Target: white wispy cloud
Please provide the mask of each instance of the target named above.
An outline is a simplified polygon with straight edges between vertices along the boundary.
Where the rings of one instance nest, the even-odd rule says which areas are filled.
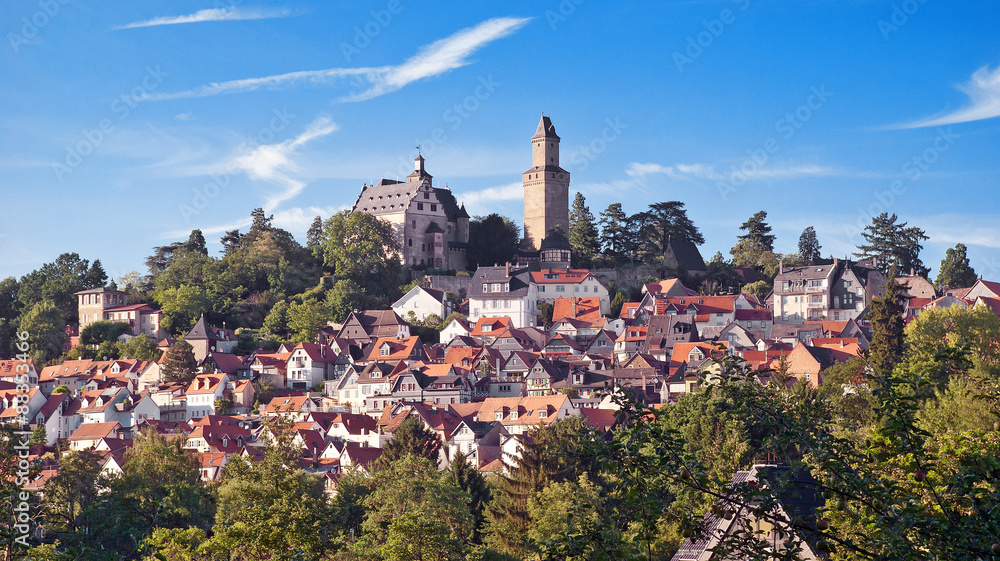
[[[202,22],[268,19],[283,17],[287,17],[292,14],[289,10],[269,11],[246,9],[241,9],[235,6],[225,8],[217,8],[200,10],[192,14],[176,16],[170,16],[158,17],[143,21],[135,22],[120,26],[115,29],[128,29]]]
[[[345,78],[352,78],[355,84],[361,84],[363,91],[342,95],[340,101],[361,101],[396,91],[415,81],[435,76],[469,64],[469,56],[487,44],[515,32],[528,22],[531,18],[493,18],[421,48],[418,53],[401,64],[378,67],[344,68],[292,72],[276,75],[207,84],[191,90],[176,92],[146,93],[140,100],[162,100],[184,98],[193,98],[252,91],[260,89],[277,89],[300,84],[320,85],[346,82]]]
[[[298,207],[278,210],[273,213],[274,217],[272,223],[274,226],[279,227],[297,235],[305,235],[315,216],[319,216],[324,220],[337,212],[346,208],[352,208],[349,206],[343,206],[339,207],[331,206],[320,207],[316,206]]]
[[[745,181],[768,179],[792,179],[802,177],[829,176],[845,174],[844,172],[830,167],[808,164],[756,165],[751,168],[745,169],[738,165],[730,166],[730,169],[720,171],[715,164],[676,164],[672,166],[666,166],[654,163],[644,163],[632,162],[626,167],[625,174],[640,182],[649,176],[663,175],[671,178],[693,180],[697,179],[715,181],[727,181],[735,174]]]
[[[992,70],[987,66],[980,68],[973,74],[968,82],[955,87],[967,95],[969,99],[967,106],[952,112],[938,116],[930,117],[899,125],[886,127],[890,129],[906,129],[939,126],[989,119],[1000,116],[1000,65]]]
[[[263,206],[264,210],[269,212],[285,201],[297,196],[306,185],[304,181],[293,176],[299,169],[291,157],[295,151],[314,139],[328,135],[337,130],[337,125],[327,116],[320,116],[310,124],[304,132],[298,136],[280,143],[261,145],[244,155],[238,156],[231,161],[235,168],[244,172],[253,180],[260,180],[276,185],[280,189],[269,196]]]
[[[523,186],[521,182],[516,182],[499,186],[491,187],[475,191],[467,191],[460,193],[455,193],[456,198],[462,203],[465,204],[470,215],[487,214],[496,210],[491,203],[519,200],[524,196]]]

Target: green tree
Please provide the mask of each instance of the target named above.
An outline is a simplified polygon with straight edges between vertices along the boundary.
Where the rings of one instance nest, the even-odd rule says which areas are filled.
[[[145,334],[141,334],[131,338],[127,341],[119,344],[119,356],[132,359],[147,361],[158,361],[164,352],[157,347],[157,342],[151,337]]]
[[[929,270],[918,257],[922,248],[921,241],[928,239],[924,231],[916,227],[907,227],[907,223],[897,223],[897,215],[884,212],[872,219],[872,224],[865,227],[862,233],[865,243],[857,246],[859,251],[854,254],[861,258],[875,258],[877,267],[886,276],[894,265],[901,274],[907,274],[912,269],[917,275],[927,277]]]
[[[651,204],[646,212],[640,213],[642,226],[641,236],[651,247],[650,251],[662,257],[670,240],[675,240],[679,241],[684,240],[700,245],[704,243],[704,237],[687,215],[683,203],[679,201],[668,201]]]
[[[19,282],[13,277],[9,277],[0,281],[0,356],[9,357],[16,355],[16,332],[19,326],[19,317],[21,313],[22,307],[18,298]]]
[[[201,549],[219,559],[254,561],[273,560],[277,556],[293,556],[297,558],[316,559],[324,557],[332,548],[331,537],[325,529],[331,520],[329,506],[325,498],[323,480],[299,467],[300,449],[292,442],[296,435],[288,424],[271,422],[268,426],[275,438],[268,439],[263,458],[252,463],[234,455],[224,469],[222,482],[217,490],[218,506],[211,536]]]
[[[987,380],[1000,378],[1000,350],[994,341],[1000,340],[1000,318],[985,306],[978,306],[968,309],[957,306],[946,308],[936,308],[925,310],[905,328],[905,351],[901,365],[904,373],[912,378],[920,377],[939,391],[944,391],[957,372],[967,372],[979,379]],[[969,364],[941,360],[941,356],[947,356],[961,350],[965,353],[964,358]]]
[[[948,288],[969,287],[976,283],[978,277],[971,265],[966,254],[967,249],[964,244],[958,243],[952,248],[947,249],[945,257],[941,262],[938,274],[935,281],[935,287],[939,290],[944,290]]]
[[[164,382],[169,383],[176,383],[174,382],[186,383],[190,382],[196,374],[197,364],[192,345],[181,338],[176,341],[166,352],[161,365],[161,376]]]
[[[80,332],[80,343],[87,345],[98,345],[107,341],[115,342],[122,335],[131,333],[131,328],[128,323],[120,322],[115,322],[107,320],[101,320],[92,323],[83,328]]]
[[[312,253],[315,258],[322,258],[323,226],[323,222],[320,216],[315,216],[307,232],[307,239],[306,248]]]
[[[289,304],[285,301],[278,301],[271,309],[264,321],[262,328],[265,333],[280,338],[285,338],[288,333],[288,317]]]
[[[452,483],[470,496],[469,506],[472,522],[473,532],[472,539],[473,543],[482,543],[482,534],[486,523],[485,510],[491,499],[492,495],[489,485],[481,473],[474,465],[470,464],[466,455],[460,452],[452,459],[449,469],[449,476]]]
[[[891,276],[885,287],[885,293],[881,296],[872,299],[870,304],[869,319],[872,331],[872,337],[869,360],[876,369],[883,370],[892,370],[902,357],[904,349],[904,325],[903,314],[904,310],[903,287],[895,281],[895,276]]]
[[[577,192],[570,209],[569,240],[574,256],[575,266],[589,268],[593,258],[600,250],[599,234],[594,217],[586,203],[585,197],[581,192]]]
[[[95,544],[103,549],[115,551],[122,555],[132,555],[156,528],[208,528],[214,516],[214,502],[207,488],[201,484],[197,457],[183,450],[183,439],[166,440],[164,436],[153,430],[148,430],[136,436],[133,446],[126,453],[122,473],[107,482],[106,499],[95,506],[98,523],[92,532]]]
[[[166,329],[176,334],[187,333],[195,324],[201,315],[212,310],[212,298],[208,291],[200,286],[188,285],[181,286],[164,290],[158,288],[153,295],[164,314],[162,326]]]
[[[589,481],[586,475],[581,474],[578,479],[561,482],[553,482],[528,500],[528,511],[531,521],[528,537],[544,551],[549,548],[550,541],[558,540],[560,536],[584,534],[596,526],[604,506],[600,488]]]
[[[59,473],[46,483],[46,490],[42,503],[47,528],[58,534],[67,534],[60,539],[68,544],[76,543],[80,537],[73,535],[95,525],[96,520],[91,507],[99,500],[100,488],[105,482],[100,475],[101,469],[100,454],[91,450],[69,452],[59,460]]]
[[[20,331],[28,332],[32,351],[31,355],[37,365],[43,365],[56,358],[62,354],[66,335],[65,331],[66,325],[63,315],[54,303],[49,300],[43,300],[36,303],[20,318]]]
[[[750,283],[742,287],[742,292],[744,292],[756,296],[763,301],[763,300],[771,291],[774,283],[763,280],[759,280],[752,283]]]
[[[401,270],[399,256],[401,248],[393,229],[389,223],[369,213],[342,211],[331,216],[324,225],[324,238],[323,245],[326,265],[333,270],[338,279],[350,279],[372,296],[382,298],[392,298],[396,296]]]
[[[189,238],[185,245],[186,250],[208,256],[206,241],[202,232],[200,229],[194,229],[189,236]]]
[[[52,302],[61,313],[64,325],[78,322],[78,301],[74,293],[83,290],[102,287],[107,278],[98,259],[92,264],[75,253],[63,253],[54,262],[44,264],[38,269],[22,277],[18,285],[18,299],[22,310],[29,310],[37,303],[44,300]]]
[[[294,302],[289,306],[287,314],[287,326],[292,335],[292,340],[296,342],[315,342],[320,328],[326,326],[330,316],[328,311],[322,302],[310,298],[300,302]]]
[[[599,240],[603,254],[617,263],[623,263],[626,258],[628,243],[631,234],[628,230],[628,215],[623,211],[621,203],[612,203],[599,215],[599,223],[601,230]]]
[[[917,414],[918,426],[934,435],[944,435],[950,433],[978,432],[990,430],[997,417],[989,400],[982,399],[983,395],[973,379],[958,375],[949,380],[946,389],[936,391],[934,397],[925,401]]]
[[[486,216],[474,216],[469,224],[469,244],[467,252],[467,265],[470,270],[474,270],[480,266],[488,266],[501,265],[514,261],[514,256],[520,236],[519,227],[510,219],[495,212]],[[541,239],[534,242],[539,244]]]
[[[368,309],[369,299],[363,288],[355,282],[349,279],[341,279],[336,282],[327,294],[326,301],[330,316],[330,320],[336,322],[344,322],[352,311]]]
[[[803,230],[799,238],[798,245],[798,253],[801,259],[808,265],[814,264],[820,257],[820,252],[821,248],[815,230],[813,226],[809,226]]]
[[[375,473],[374,491],[364,501],[367,512],[363,525],[364,535],[354,546],[354,550],[364,553],[375,552],[379,558],[389,561],[444,560],[463,560],[473,529],[473,522],[468,505],[471,497],[452,481],[448,474],[440,472],[432,461],[415,455],[405,455],[388,467]]]
[[[392,439],[383,446],[383,450],[377,461],[378,465],[383,468],[388,468],[394,462],[407,455],[414,455],[436,462],[442,445],[441,441],[435,433],[426,427],[418,417],[412,415],[401,421],[393,433]]]
[[[765,220],[767,215],[762,209],[754,214],[740,226],[740,230],[746,232],[737,237],[737,244],[730,250],[735,266],[740,267],[748,267],[762,271],[762,259],[765,253],[773,253],[774,235],[770,234],[771,228]]]

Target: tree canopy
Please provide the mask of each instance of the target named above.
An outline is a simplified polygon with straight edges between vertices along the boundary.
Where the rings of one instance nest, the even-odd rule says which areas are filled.
[[[906,222],[897,223],[897,215],[884,212],[872,219],[872,223],[864,228],[861,234],[865,243],[857,246],[858,250],[855,255],[863,259],[876,258],[876,266],[883,274],[887,274],[893,266],[902,275],[910,274],[911,268],[916,275],[927,277],[929,270],[918,257],[922,247],[920,242],[929,239],[923,230],[912,226],[908,227]]]
[[[967,249],[964,244],[958,243],[952,248],[947,249],[944,259],[942,259],[935,282],[935,287],[940,291],[948,288],[971,287],[978,279],[977,275],[971,266],[966,253]]]
[[[520,230],[515,222],[508,218],[496,213],[492,213],[486,216],[474,216],[469,224],[469,238],[467,254],[467,265],[470,270],[474,270],[480,266],[488,266],[501,265],[514,261],[514,255],[517,248],[520,236]]]

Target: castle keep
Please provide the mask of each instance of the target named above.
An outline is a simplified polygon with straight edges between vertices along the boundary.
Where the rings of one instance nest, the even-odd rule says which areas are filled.
[[[551,229],[559,226],[565,234],[569,229],[569,203],[568,190],[570,179],[570,173],[559,166],[559,146],[560,140],[549,117],[542,116],[532,140],[532,167],[522,174],[522,180],[524,192],[524,236],[531,241],[534,248],[539,249],[542,241]]]

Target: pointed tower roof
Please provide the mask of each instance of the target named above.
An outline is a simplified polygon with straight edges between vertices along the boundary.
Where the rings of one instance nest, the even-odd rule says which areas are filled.
[[[208,326],[203,312],[196,324],[184,338],[186,341],[197,340],[216,340],[218,339],[211,327]]]
[[[535,134],[532,138],[553,138],[557,139],[561,138],[556,133],[550,117],[543,115],[541,118]]]
[[[413,172],[407,176],[409,182],[420,181],[424,179],[430,180],[433,176],[426,172],[424,165],[425,161],[421,154],[418,151],[418,155],[415,159],[414,164],[414,172]]]

